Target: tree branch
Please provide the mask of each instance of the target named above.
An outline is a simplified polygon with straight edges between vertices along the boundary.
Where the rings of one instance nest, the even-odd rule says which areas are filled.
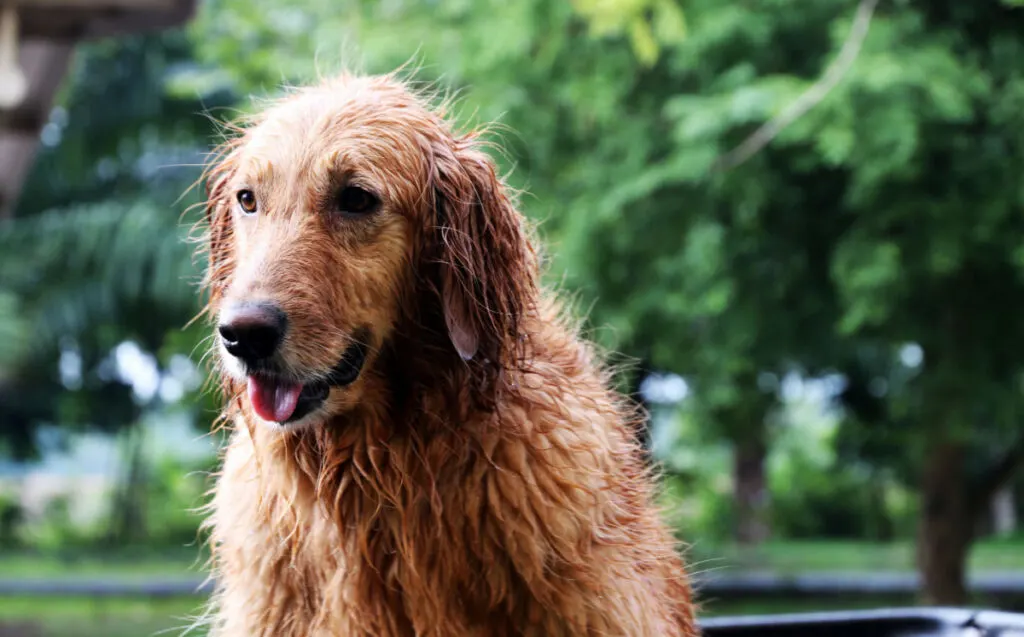
[[[824,99],[850,69],[858,56],[869,29],[871,20],[879,0],[861,0],[857,10],[851,30],[836,59],[819,80],[810,87],[781,113],[763,125],[732,150],[720,156],[715,162],[714,171],[730,170],[743,163],[765,147],[785,128],[804,115]]]

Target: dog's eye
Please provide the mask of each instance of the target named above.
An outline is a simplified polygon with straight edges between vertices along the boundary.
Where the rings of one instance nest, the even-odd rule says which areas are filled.
[[[336,201],[337,210],[343,213],[356,215],[370,213],[377,207],[378,201],[374,195],[366,190],[355,186],[348,186],[341,190]]]
[[[247,214],[254,214],[257,210],[258,207],[255,195],[251,190],[242,190],[237,193],[237,200],[243,212]]]

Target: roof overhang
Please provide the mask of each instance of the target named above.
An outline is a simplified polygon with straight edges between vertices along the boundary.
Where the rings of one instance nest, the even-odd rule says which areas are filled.
[[[28,82],[28,90],[24,99],[11,110],[0,110],[0,218],[10,215],[33,161],[41,129],[46,123],[57,91],[67,71],[75,46],[80,40],[161,30],[181,25],[188,21],[194,12],[196,0],[14,0],[20,26],[18,53],[20,67]]]

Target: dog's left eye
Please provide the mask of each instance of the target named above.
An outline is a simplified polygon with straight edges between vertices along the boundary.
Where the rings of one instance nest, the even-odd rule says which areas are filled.
[[[236,196],[238,202],[243,212],[250,215],[256,213],[258,206],[254,192],[246,189],[238,192]]]
[[[357,215],[370,213],[376,208],[379,202],[375,195],[357,186],[348,186],[341,190],[337,197],[336,206],[338,211],[347,214]]]

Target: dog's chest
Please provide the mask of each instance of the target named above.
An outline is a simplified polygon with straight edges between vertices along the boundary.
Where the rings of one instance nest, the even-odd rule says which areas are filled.
[[[355,635],[400,636],[432,633],[430,626],[449,626],[451,634],[474,635],[471,627],[489,624],[491,614],[507,615],[505,600],[516,596],[513,570],[500,545],[498,529],[482,523],[484,497],[462,487],[432,491],[398,490],[389,499],[351,482],[337,485],[330,502],[318,497],[300,481],[290,482],[254,458],[251,452],[242,447],[229,450],[215,503],[214,534],[223,597],[233,599],[264,619],[245,628],[258,635],[268,625],[308,627],[303,635]]]

